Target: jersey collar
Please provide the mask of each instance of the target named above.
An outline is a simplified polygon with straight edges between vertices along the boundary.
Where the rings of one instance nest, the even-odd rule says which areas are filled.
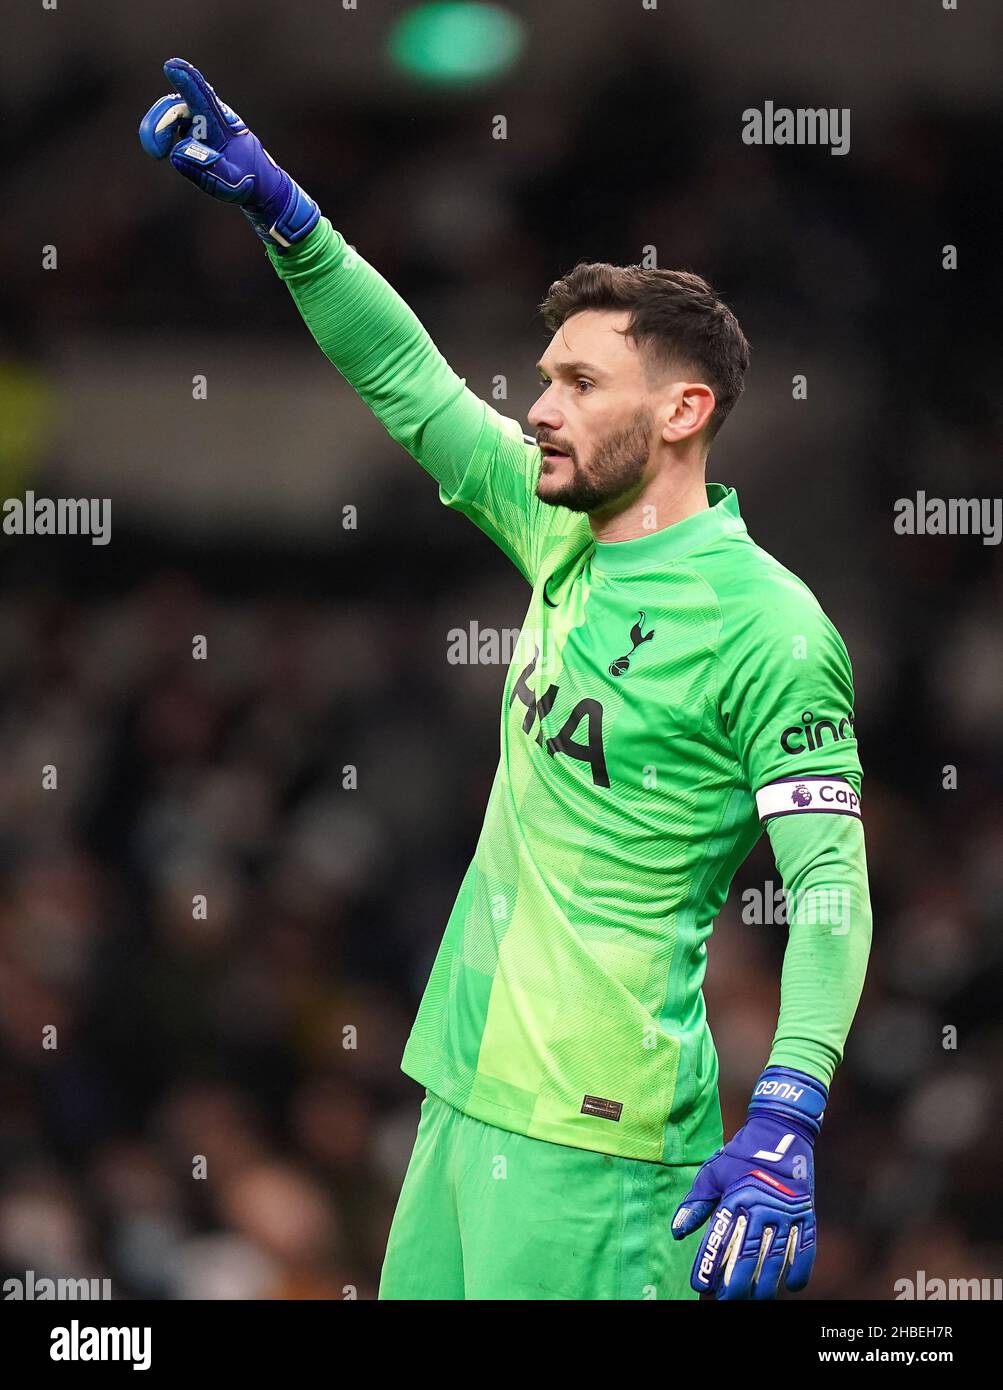
[[[680,521],[635,539],[613,542],[596,542],[592,568],[602,573],[620,573],[636,571],[652,571],[689,553],[702,548],[725,535],[746,534],[746,528],[740,513],[737,493],[734,488],[710,482],[706,487],[708,508]]]

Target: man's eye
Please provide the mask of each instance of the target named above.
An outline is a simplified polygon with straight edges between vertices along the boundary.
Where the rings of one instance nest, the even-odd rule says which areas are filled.
[[[580,378],[575,381],[576,389],[584,386],[588,390],[592,389],[593,385],[588,379]]]

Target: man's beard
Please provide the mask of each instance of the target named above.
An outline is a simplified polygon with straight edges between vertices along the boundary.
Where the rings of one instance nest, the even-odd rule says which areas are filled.
[[[548,505],[561,506],[576,512],[590,512],[608,505],[634,489],[641,480],[649,458],[653,423],[651,411],[645,407],[640,407],[628,425],[607,435],[597,446],[586,473],[579,465],[575,456],[569,455],[573,471],[572,478],[560,488],[541,497],[538,483],[537,494]]]

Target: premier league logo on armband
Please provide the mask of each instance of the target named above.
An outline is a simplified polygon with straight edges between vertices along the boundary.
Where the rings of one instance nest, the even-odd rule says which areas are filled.
[[[756,804],[759,817],[764,823],[771,818],[796,814],[842,814],[861,818],[859,798],[845,778],[838,776],[829,777],[806,774],[801,778],[780,779],[761,788],[756,793]]]

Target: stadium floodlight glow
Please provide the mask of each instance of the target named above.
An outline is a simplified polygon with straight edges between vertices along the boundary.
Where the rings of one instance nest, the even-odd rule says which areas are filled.
[[[501,6],[482,3],[457,3],[452,0],[440,0],[436,3],[422,4],[404,15],[392,29],[388,43],[388,53],[393,64],[409,75],[429,84],[460,85],[500,75],[510,69],[522,52],[525,37],[523,24],[519,18]]]

